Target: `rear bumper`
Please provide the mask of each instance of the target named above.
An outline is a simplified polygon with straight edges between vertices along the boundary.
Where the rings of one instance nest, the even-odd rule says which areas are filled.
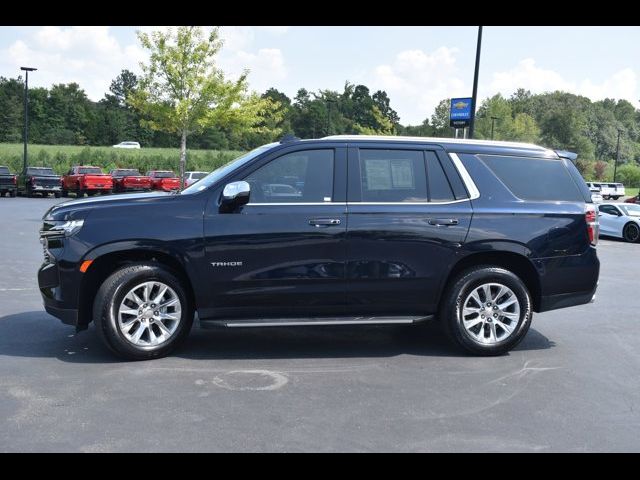
[[[0,191],[15,191],[17,190],[17,186],[13,184],[8,184],[6,185],[0,185]]]
[[[32,186],[32,191],[37,192],[60,192],[62,191],[62,187],[60,185],[52,186],[34,185],[36,186]]]
[[[593,301],[598,284],[600,265],[595,248],[590,248],[585,254],[534,260],[534,264],[540,275],[541,296],[537,311],[541,312],[589,303]]]

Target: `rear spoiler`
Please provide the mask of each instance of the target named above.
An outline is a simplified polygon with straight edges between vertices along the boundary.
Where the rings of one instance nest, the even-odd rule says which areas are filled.
[[[555,150],[555,152],[560,158],[564,158],[569,160],[573,163],[575,164],[577,159],[578,154],[573,152],[561,150]]]

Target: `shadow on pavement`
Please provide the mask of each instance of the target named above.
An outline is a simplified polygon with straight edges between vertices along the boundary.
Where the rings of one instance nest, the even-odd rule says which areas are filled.
[[[195,360],[236,359],[318,358],[389,357],[405,354],[440,357],[462,357],[467,356],[452,346],[440,331],[435,321],[423,325],[409,326],[365,326],[305,327],[238,329],[202,329],[195,325],[187,341],[171,356]],[[76,334],[73,327],[63,325],[56,319],[43,311],[33,311],[10,315],[0,318],[0,355],[19,357],[44,358],[49,357],[72,363],[115,363],[120,362],[102,343],[92,325],[88,330]],[[515,351],[526,351],[547,349],[555,346],[554,342],[532,328]]]

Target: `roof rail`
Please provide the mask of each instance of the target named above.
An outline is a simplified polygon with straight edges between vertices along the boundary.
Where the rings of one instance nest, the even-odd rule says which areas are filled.
[[[559,157],[568,159],[573,163],[575,164],[577,159],[578,155],[577,153],[568,151],[560,150],[554,150],[555,152]]]
[[[292,142],[301,140],[299,138],[292,134],[288,134],[284,136],[279,140],[279,142],[280,144]]]

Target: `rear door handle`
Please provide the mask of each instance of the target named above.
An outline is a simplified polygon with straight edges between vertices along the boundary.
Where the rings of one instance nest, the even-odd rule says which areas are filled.
[[[459,220],[454,218],[438,218],[434,219],[429,219],[428,222],[430,225],[441,226],[450,226],[457,225],[459,224]]]
[[[327,219],[321,218],[323,219],[311,219],[307,222],[311,225],[317,227],[326,227],[331,226],[340,225],[341,221],[340,219]]]

